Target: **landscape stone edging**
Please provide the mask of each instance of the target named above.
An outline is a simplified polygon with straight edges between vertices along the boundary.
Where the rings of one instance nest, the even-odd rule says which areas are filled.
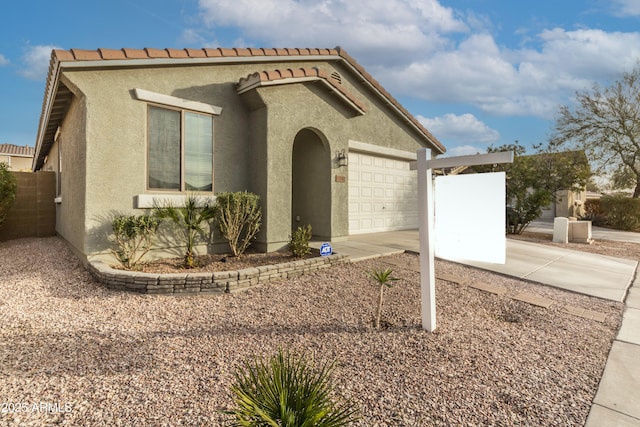
[[[102,261],[89,261],[88,268],[91,274],[109,289],[139,293],[154,294],[172,294],[195,293],[218,294],[245,290],[253,286],[275,280],[299,276],[314,271],[334,265],[350,262],[348,255],[344,254],[334,254],[329,256],[317,257],[277,264],[254,267],[234,271],[178,273],[147,273],[125,270],[115,269]]]

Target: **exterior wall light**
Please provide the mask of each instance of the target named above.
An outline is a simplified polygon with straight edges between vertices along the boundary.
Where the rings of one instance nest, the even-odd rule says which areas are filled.
[[[344,166],[348,166],[348,158],[346,154],[344,148],[336,153],[336,162],[339,167]]]

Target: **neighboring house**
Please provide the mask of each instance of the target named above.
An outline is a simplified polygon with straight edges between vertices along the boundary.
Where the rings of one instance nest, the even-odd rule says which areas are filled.
[[[584,204],[588,198],[586,186],[578,191],[570,189],[562,189],[557,192],[555,202],[544,208],[539,219],[544,220],[551,221],[556,217],[579,217],[584,215]],[[555,153],[546,153],[541,155],[549,157],[550,161],[558,160],[559,167],[589,167],[588,158],[583,150],[569,151]],[[553,166],[549,169],[553,170]]]
[[[11,171],[31,171],[32,164],[35,151],[33,147],[27,146],[19,146],[11,144],[0,144],[0,162],[6,163]]]
[[[430,148],[436,156],[446,149],[343,49],[191,49],[53,50],[47,81],[32,170],[50,169],[59,173],[56,231],[83,257],[109,253],[110,218],[116,213],[147,213],[156,198],[169,198],[178,203],[190,192],[212,196],[217,192],[247,190],[260,195],[264,221],[255,247],[266,252],[286,247],[292,228],[311,223],[315,239],[342,240],[353,234],[418,227],[416,175],[408,166],[420,147]],[[62,174],[62,162],[75,165]],[[163,241],[159,244],[169,249],[173,244]],[[221,245],[209,249],[222,250]]]

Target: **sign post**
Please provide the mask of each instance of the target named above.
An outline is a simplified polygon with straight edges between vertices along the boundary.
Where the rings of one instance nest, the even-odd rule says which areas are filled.
[[[434,331],[436,327],[435,274],[434,247],[434,195],[432,179],[432,168],[440,168],[488,164],[513,163],[513,152],[503,152],[480,155],[463,156],[431,160],[431,150],[424,148],[417,150],[418,190],[419,217],[420,257],[421,285],[421,306],[422,328],[430,332]]]

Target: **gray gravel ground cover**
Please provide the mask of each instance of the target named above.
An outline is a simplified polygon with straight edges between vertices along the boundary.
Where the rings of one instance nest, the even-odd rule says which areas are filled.
[[[376,331],[372,326],[377,290],[364,271],[387,266],[382,258],[351,264],[222,296],[149,296],[110,291],[96,283],[58,238],[26,239],[0,243],[0,425],[146,426],[163,425],[225,425],[229,418],[220,411],[231,408],[228,390],[235,368],[248,358],[271,355],[281,348],[307,353],[319,363],[335,359],[334,382],[337,394],[354,399],[362,409],[362,426],[410,426],[471,425],[583,426],[621,319],[622,304],[566,292],[438,260],[437,272],[505,286],[512,293],[526,291],[558,301],[549,310],[445,281],[437,280],[438,329],[433,334],[421,330],[419,276],[415,269],[416,255],[394,255],[394,275],[402,280],[385,293],[384,330]],[[573,316],[562,309],[567,304],[607,314],[604,323]]]

